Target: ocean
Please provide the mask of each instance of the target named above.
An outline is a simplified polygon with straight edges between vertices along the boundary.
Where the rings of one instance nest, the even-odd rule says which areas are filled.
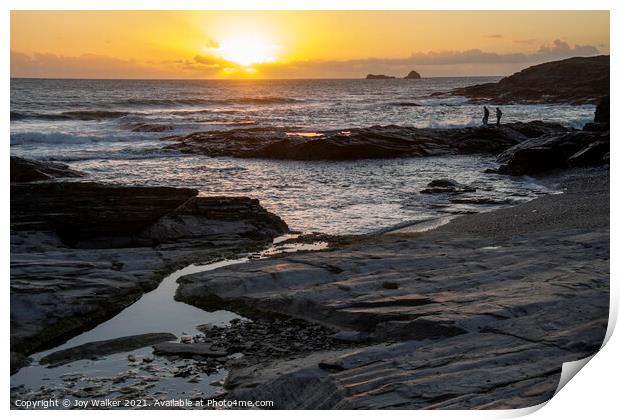
[[[242,195],[258,198],[265,207],[282,217],[295,231],[337,234],[368,233],[404,222],[417,221],[447,215],[481,211],[526,200],[554,191],[529,177],[511,177],[482,173],[495,162],[492,156],[461,156],[341,162],[295,162],[252,159],[216,158],[183,154],[161,148],[170,142],[165,137],[203,131],[215,131],[274,126],[303,132],[394,124],[421,127],[461,127],[481,124],[481,105],[469,104],[464,97],[437,94],[462,86],[497,81],[498,77],[409,79],[408,80],[69,80],[11,79],[11,155],[36,159],[62,161],[89,174],[88,180],[129,185],[158,185],[192,187],[208,195]],[[549,105],[503,105],[503,122],[545,120],[579,128],[593,118],[594,106]],[[476,187],[475,197],[488,199],[495,204],[453,204],[448,197],[418,194],[428,182],[439,178],[450,178]],[[166,132],[143,132],[140,127],[163,126]]]

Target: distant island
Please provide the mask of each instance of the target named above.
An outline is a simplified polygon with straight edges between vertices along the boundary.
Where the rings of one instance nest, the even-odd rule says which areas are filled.
[[[367,80],[387,79],[394,79],[397,77],[393,76],[389,76],[381,74],[368,74],[366,77]]]
[[[404,79],[421,79],[421,76],[417,71],[413,70],[409,72],[407,76],[404,77]]]
[[[370,80],[394,79],[397,77],[393,76],[385,75],[381,74],[368,74],[365,79]],[[417,71],[413,70],[406,75],[403,79],[421,79],[420,75]]]

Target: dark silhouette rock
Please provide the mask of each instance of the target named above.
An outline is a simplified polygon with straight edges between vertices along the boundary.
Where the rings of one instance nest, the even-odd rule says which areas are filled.
[[[394,79],[397,77],[380,74],[368,74],[366,77],[367,80],[377,80],[390,79]]]
[[[84,177],[83,173],[69,168],[69,166],[61,163],[53,162],[44,162],[27,159],[14,156],[10,157],[10,182],[27,182],[48,180],[58,178],[67,178]]]
[[[244,197],[197,197],[198,191],[186,188],[118,186],[93,183],[46,183],[42,184],[17,184],[11,186],[11,230],[18,231],[29,230],[54,231],[66,245],[79,248],[111,248],[149,246],[195,237],[206,237],[208,229],[222,237],[227,232],[234,236],[241,234],[250,237],[267,239],[287,231],[286,224],[279,218],[263,209],[257,200]]]
[[[497,154],[527,139],[547,134],[564,133],[571,130],[558,124],[534,121],[527,123],[515,123],[505,124],[499,128],[488,126],[447,129],[404,127],[393,125],[325,131],[311,137],[295,135],[282,128],[256,128],[196,133],[185,136],[166,138],[173,143],[165,147],[187,153],[202,154],[209,156],[230,156],[242,158],[259,158],[289,160],[344,160],[431,156],[455,154],[473,154],[480,153]]]
[[[596,122],[604,125],[609,126],[610,122],[610,96],[605,96],[598,104],[595,113],[594,122]]]
[[[595,113],[594,121],[585,125],[583,129],[585,131],[605,131],[609,130],[610,124],[610,96],[606,96],[598,102]]]
[[[502,174],[517,175],[535,174],[553,169],[572,166],[601,165],[605,164],[604,157],[610,151],[609,140],[609,132],[596,132],[579,131],[560,135],[552,135],[531,139],[512,147],[499,155],[498,162],[502,164],[497,171]]]
[[[416,71],[412,70],[403,78],[406,79],[421,79],[421,78],[420,74]]]
[[[601,55],[593,57],[576,57],[563,60],[550,62],[530,67],[503,79],[496,83],[488,83],[455,89],[451,93],[468,97],[475,100],[491,100],[495,103],[550,103],[595,104],[609,94],[610,68],[609,55]]]
[[[422,190],[419,192],[426,194],[448,193],[453,194],[459,194],[469,192],[474,192],[477,190],[475,188],[457,182],[457,181],[449,179],[437,179],[439,180],[434,180],[427,184],[428,188]]]

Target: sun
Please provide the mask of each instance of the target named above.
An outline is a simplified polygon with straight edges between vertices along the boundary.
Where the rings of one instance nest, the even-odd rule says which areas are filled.
[[[219,46],[216,50],[218,55],[224,59],[243,66],[249,66],[261,63],[272,62],[276,60],[277,46],[266,41],[257,36],[247,35],[226,39],[219,42]]]

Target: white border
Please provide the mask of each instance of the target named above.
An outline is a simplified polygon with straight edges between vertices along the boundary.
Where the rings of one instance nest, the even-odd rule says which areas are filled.
[[[514,10],[611,10],[611,29],[610,50],[614,48],[618,35],[617,11],[612,7],[619,2],[596,0],[586,2],[573,0],[561,1],[537,0],[506,1],[472,0],[466,2],[454,0],[415,1],[389,0],[376,1],[350,0],[277,0],[247,1],[152,0],[147,2],[111,0],[84,1],[70,0],[59,1],[25,0],[19,1],[5,0],[3,4],[4,12],[1,16],[1,31],[5,33],[0,42],[4,59],[2,64],[3,102],[2,134],[7,150],[1,167],[3,183],[3,201],[7,204],[9,195],[9,171],[8,158],[10,154],[9,134],[10,38],[10,10],[79,9],[112,10],[133,9],[156,10],[395,10],[465,10]],[[617,337],[612,336],[604,348],[559,393],[539,410],[529,409],[506,411],[406,411],[390,412],[391,418],[452,418],[456,419],[507,418],[524,415],[534,411],[530,418],[537,419],[559,418],[568,419],[607,419],[617,414],[618,361],[614,355],[620,354],[620,345]],[[4,264],[5,282],[3,329],[2,335],[5,351],[4,361],[6,386],[2,388],[4,408],[9,411],[9,365],[8,361],[9,335],[9,297],[8,288],[10,252],[9,247],[9,210],[6,204],[1,210],[5,221],[2,225],[4,241],[1,245]],[[187,412],[186,416],[203,416],[225,418],[249,417],[265,419],[284,418],[294,415],[296,420],[313,419],[317,415],[313,412],[249,412],[228,411],[224,412]],[[23,412],[12,410],[9,415],[16,418],[37,418],[44,415],[46,419],[65,419],[69,417],[84,416],[84,412],[53,412],[49,411]],[[152,419],[163,419],[176,414],[165,411],[132,412],[122,411],[112,414],[121,418],[148,417]],[[344,415],[375,420],[377,413],[369,412],[342,413],[333,411],[320,413],[321,417],[336,418]],[[617,317],[618,307],[618,286],[612,282],[610,317],[614,325]],[[611,255],[616,256],[616,218],[611,218]],[[618,92],[616,79],[611,77],[612,109],[617,110],[614,106]],[[618,206],[618,196],[612,191],[611,207],[613,215]],[[111,412],[90,412],[86,415],[100,418],[110,416]],[[616,56],[611,52],[611,75],[618,68]],[[612,157],[620,152],[617,142],[612,140]],[[611,272],[616,273],[616,258],[612,258]],[[612,186],[617,184],[618,178],[612,170]],[[618,124],[612,119],[612,132],[617,132]]]

